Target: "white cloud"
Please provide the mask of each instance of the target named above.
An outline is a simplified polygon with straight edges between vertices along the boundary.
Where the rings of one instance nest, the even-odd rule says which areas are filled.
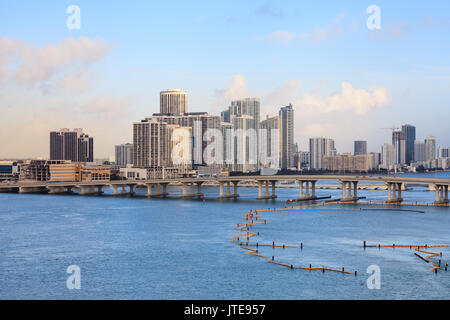
[[[349,111],[360,115],[367,114],[371,109],[384,107],[389,104],[389,100],[386,88],[374,86],[368,90],[354,88],[349,82],[343,82],[341,85],[341,92],[328,96],[323,97],[316,94],[305,94],[295,103],[300,107],[309,108],[322,113]]]
[[[245,77],[241,75],[233,75],[231,80],[227,82],[225,90],[217,90],[216,95],[225,100],[229,103],[230,101],[245,98],[249,96],[249,92],[247,83]]]
[[[81,110],[97,114],[100,116],[105,116],[110,119],[115,118],[121,118],[127,110],[132,104],[131,99],[127,98],[122,98],[122,99],[112,96],[101,96],[92,100],[81,108],[83,109]]]
[[[69,88],[74,85],[74,81],[78,83],[74,87],[86,86],[88,83],[81,84],[81,80],[80,76],[86,74],[89,67],[102,59],[107,55],[111,47],[102,40],[93,40],[86,37],[80,37],[79,39],[67,38],[60,42],[55,44],[51,44],[41,47],[31,44],[21,40],[14,40],[3,36],[0,40],[0,80],[4,80],[26,88],[33,87],[45,88],[55,86],[55,82],[62,81],[58,84]]]
[[[264,41],[269,41],[267,42],[275,41],[279,41],[284,43],[288,43],[294,40],[297,36],[297,34],[293,32],[288,32],[280,30],[278,30],[264,37]]]

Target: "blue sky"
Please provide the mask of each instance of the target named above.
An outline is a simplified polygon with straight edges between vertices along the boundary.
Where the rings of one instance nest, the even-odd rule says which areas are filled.
[[[383,128],[409,123],[417,126],[418,139],[435,134],[439,145],[450,145],[449,125],[450,113],[450,1],[440,1],[189,1],[0,1],[0,39],[0,56],[6,52],[14,58],[2,63],[6,70],[0,78],[0,107],[2,111],[0,158],[48,156],[48,131],[64,127],[82,127],[96,139],[96,157],[106,157],[113,154],[113,145],[131,141],[131,123],[158,111],[159,91],[169,88],[181,88],[189,92],[189,110],[218,114],[234,97],[253,96],[261,98],[262,114],[273,113],[286,104],[293,103],[296,115],[295,139],[306,150],[308,138],[315,136],[328,136],[334,138],[339,152],[352,151],[353,139],[368,139],[370,151],[380,151],[381,144],[390,141],[390,131]],[[69,30],[66,26],[68,5],[78,5],[81,10],[81,30]],[[377,5],[381,11],[381,30],[371,31],[366,26],[368,5]],[[75,46],[81,53],[61,62],[49,56]],[[26,129],[14,142],[2,138],[19,123],[25,123]],[[27,67],[16,74],[21,63]]]

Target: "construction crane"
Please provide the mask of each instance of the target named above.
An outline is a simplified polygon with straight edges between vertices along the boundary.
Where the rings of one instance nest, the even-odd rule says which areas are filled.
[[[393,126],[389,128],[381,128],[387,130],[392,130],[392,132],[395,132],[396,130],[400,130],[400,128]]]

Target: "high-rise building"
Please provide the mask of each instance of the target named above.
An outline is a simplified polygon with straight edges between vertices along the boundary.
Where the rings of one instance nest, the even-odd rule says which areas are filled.
[[[367,141],[354,141],[354,155],[362,155],[367,154]]]
[[[129,143],[124,144],[115,146],[115,164],[123,168],[130,164],[133,164],[133,144]]]
[[[408,124],[402,126],[402,131],[404,134],[406,146],[405,144],[405,162],[406,164],[410,164],[414,159],[414,143],[416,139],[416,127]]]
[[[395,164],[397,164],[401,165],[406,164],[406,136],[404,132],[402,131],[394,131],[392,137],[393,144],[394,148],[395,158]]]
[[[414,144],[414,162],[422,162],[426,161],[426,152],[425,141],[423,140],[416,140]]]
[[[50,160],[70,160],[76,162],[94,162],[94,145],[93,138],[84,133],[82,129],[74,129],[72,132],[68,129],[62,129],[59,131],[54,131],[50,132]]]
[[[450,147],[439,147],[438,152],[438,157],[441,158],[450,158]]]
[[[294,111],[291,104],[287,106],[280,109],[279,114],[279,119],[280,150],[280,154],[281,168],[285,169],[289,168],[293,166],[294,146]]]
[[[169,166],[169,132],[166,123],[162,123],[154,119],[146,119],[133,125],[133,144],[134,150],[133,155],[134,167],[141,168],[157,168]]]
[[[222,146],[222,141],[206,141],[204,138],[205,134],[210,130],[220,132],[221,128],[221,120],[219,116],[213,116],[203,112],[197,113],[187,113],[183,115],[174,115],[154,114],[151,118],[146,119],[154,119],[157,121],[168,124],[191,128],[192,132],[192,159],[194,165],[206,165],[206,159],[203,158],[204,152],[208,147],[220,149]]]
[[[308,169],[310,166],[310,153],[305,151],[299,151],[294,154],[294,165],[298,170],[303,169]]]
[[[323,158],[322,169],[325,170],[334,171],[363,172],[367,172],[371,170],[376,169],[375,163],[374,154],[351,155],[350,153],[345,153],[341,155],[331,156],[324,156]]]
[[[182,91],[179,89],[171,89],[164,91],[160,92],[160,114],[182,114],[187,113],[187,93]]]
[[[259,148],[260,156],[260,164],[264,168],[268,159],[277,159],[274,161],[278,162],[274,165],[278,168],[280,165],[280,144],[281,142],[279,129],[280,121],[280,117],[276,115],[268,117],[267,115],[266,120],[261,121],[260,126]]]
[[[310,138],[310,168],[316,170],[322,169],[322,160],[324,156],[329,156],[336,155],[336,150],[334,145],[334,141],[335,140],[323,137],[316,138]]]
[[[240,116],[236,116],[232,118],[232,123],[234,131],[233,137],[234,139],[234,156],[233,171],[248,172],[253,172],[258,170],[258,135],[255,126],[254,118],[248,115],[244,115]]]
[[[425,161],[431,161],[436,159],[436,140],[434,136],[431,136],[425,139]]]
[[[395,152],[394,145],[386,143],[382,146],[381,158],[382,157],[381,163],[381,167],[388,170],[393,168],[395,164]]]

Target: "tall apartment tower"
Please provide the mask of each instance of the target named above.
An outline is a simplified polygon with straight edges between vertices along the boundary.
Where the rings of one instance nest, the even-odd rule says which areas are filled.
[[[404,133],[405,137],[406,144],[405,147],[405,162],[406,164],[410,164],[414,159],[414,143],[416,139],[416,127],[408,124],[402,126],[402,132]]]
[[[276,115],[272,116],[267,116],[265,120],[261,121],[260,126],[260,142],[259,140],[260,163],[262,167],[266,167],[269,163],[273,163],[269,160],[276,161],[274,165],[278,168],[281,164],[280,153],[280,149],[281,141],[279,128],[280,122],[280,117]]]
[[[179,89],[171,89],[164,91],[160,92],[160,114],[183,114],[187,113],[187,93],[182,91]]]
[[[398,164],[406,164],[406,136],[404,132],[402,131],[394,131],[393,134],[392,139],[394,147],[395,159],[395,163]]]
[[[93,138],[84,133],[82,129],[74,129],[72,132],[68,129],[62,129],[59,131],[54,131],[50,132],[50,160],[70,160],[76,162],[93,162],[94,158],[94,145]]]
[[[436,159],[436,140],[434,136],[431,136],[425,139],[425,161],[431,161]]]
[[[367,141],[354,141],[354,155],[362,155],[367,154]]]
[[[125,144],[115,146],[115,164],[121,167],[125,167],[129,164],[133,164],[133,144],[129,143]]]
[[[133,124],[133,161],[134,167],[141,168],[157,168],[164,167],[169,165],[169,145],[168,124],[160,122],[154,119],[146,119]]]
[[[414,161],[417,162],[424,162],[426,159],[426,152],[425,141],[423,140],[416,140],[414,144]]]
[[[287,106],[280,109],[279,114],[279,122],[280,150],[280,154],[281,168],[285,169],[289,168],[293,166],[294,154],[294,146],[295,148],[294,139],[294,111],[291,104]]]
[[[381,159],[381,167],[382,167],[389,170],[390,169],[395,165],[395,156],[394,145],[386,143],[382,145]]]
[[[258,170],[258,136],[255,129],[255,125],[253,117],[246,115],[233,117],[233,123],[234,133],[233,137],[234,141],[234,156],[233,171],[248,172],[253,172]]]
[[[322,137],[316,138],[310,138],[310,168],[316,170],[322,169],[322,160],[324,156],[329,156],[336,155],[336,151],[333,139]]]
[[[450,158],[450,147],[439,147],[438,152],[438,157],[441,158]]]

